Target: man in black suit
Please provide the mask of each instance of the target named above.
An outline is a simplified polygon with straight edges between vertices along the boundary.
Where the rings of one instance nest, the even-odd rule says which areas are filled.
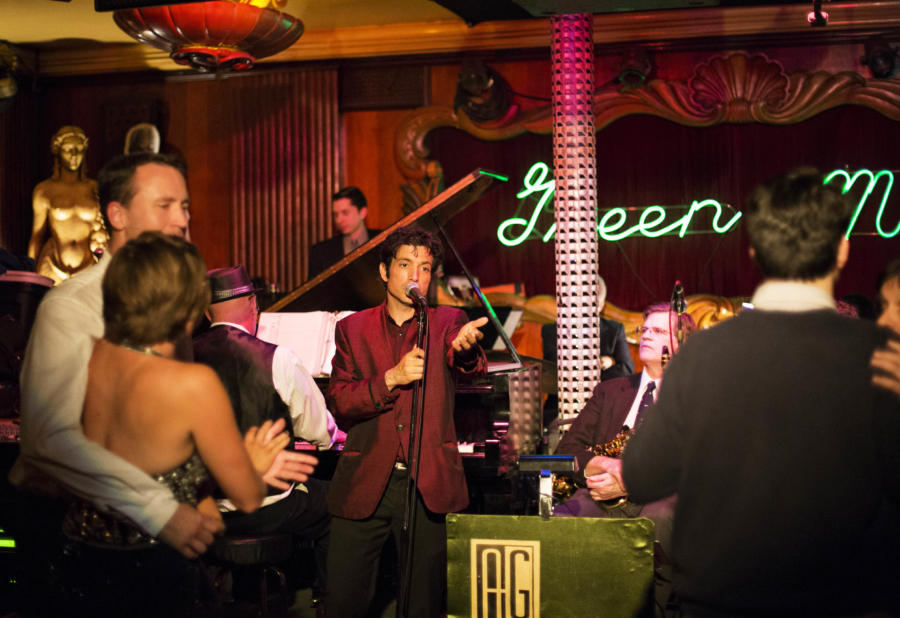
[[[634,370],[634,364],[626,337],[624,327],[622,323],[601,317],[601,335],[600,340],[602,369],[601,374],[602,381],[633,375]],[[557,323],[543,325],[541,331],[543,350],[543,359],[557,363]],[[544,406],[544,423],[547,424],[558,416],[558,397],[554,395],[549,395]],[[607,288],[604,280],[599,276],[598,291],[598,311],[602,311],[605,304]]]
[[[601,317],[601,359],[602,367],[601,380],[605,381],[616,378],[632,375],[634,371],[634,362],[631,356],[623,325],[619,322]],[[557,362],[557,324],[543,324],[541,331],[543,350],[543,359]],[[599,276],[598,291],[598,312],[604,308],[607,290],[605,281]]]
[[[649,518],[655,523],[655,536],[664,554],[669,555],[675,496],[669,496],[655,502],[640,505],[628,499],[627,489],[621,478],[621,460],[592,453],[586,449],[613,440],[625,427],[637,429],[645,409],[653,403],[662,381],[662,348],[666,345],[673,354],[677,351],[675,317],[667,303],[652,305],[645,310],[640,340],[639,355],[644,365],[643,373],[601,382],[595,388],[593,394],[557,447],[556,453],[575,455],[580,470],[574,480],[580,487],[571,498],[556,508],[553,515],[562,517]],[[668,573],[663,569],[657,585],[656,598],[660,608],[664,608],[671,591]],[[694,331],[697,325],[689,314],[683,314],[683,329],[686,335]]]
[[[358,187],[348,186],[335,193],[332,198],[332,210],[335,227],[341,232],[338,236],[317,243],[311,247],[309,254],[308,280],[313,278],[354,250],[382,232],[384,230],[368,229],[365,224],[367,213],[367,199]]]

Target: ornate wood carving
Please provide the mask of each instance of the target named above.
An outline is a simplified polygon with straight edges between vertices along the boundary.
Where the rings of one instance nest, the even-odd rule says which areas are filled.
[[[760,54],[738,52],[714,57],[696,67],[689,80],[655,80],[643,86],[608,89],[594,95],[594,108],[596,131],[629,114],[646,114],[661,117],[687,126],[707,127],[723,123],[757,123],[783,125],[798,123],[829,109],[842,105],[861,105],[872,109],[894,120],[900,120],[900,79],[867,79],[854,72],[836,73],[799,71],[788,74],[780,63]],[[414,111],[404,122],[397,134],[395,154],[399,170],[415,186],[436,181],[427,172],[430,162],[426,139],[428,132],[437,127],[453,126],[486,141],[505,140],[527,132],[541,134],[551,133],[550,104],[542,107],[519,113],[502,124],[476,125],[462,111],[456,112],[448,106],[431,106]]]

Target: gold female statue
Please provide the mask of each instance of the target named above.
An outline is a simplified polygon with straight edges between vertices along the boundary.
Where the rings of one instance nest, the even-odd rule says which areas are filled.
[[[37,185],[33,194],[34,223],[32,236],[27,254],[36,260],[36,272],[53,279],[56,284],[65,280],[75,273],[95,263],[94,250],[105,248],[108,237],[102,223],[97,195],[96,181],[85,178],[84,159],[88,144],[88,139],[80,128],[73,126],[64,126],[52,137],[51,150],[55,158],[53,176]]]

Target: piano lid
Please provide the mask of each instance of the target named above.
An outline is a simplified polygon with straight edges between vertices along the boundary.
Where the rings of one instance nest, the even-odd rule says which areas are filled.
[[[362,310],[379,305],[385,298],[385,288],[379,276],[378,268],[380,261],[378,247],[389,234],[399,227],[416,224],[434,233],[438,233],[438,223],[443,224],[497,186],[505,178],[489,171],[478,169],[465,177],[416,210],[346,256],[341,260],[295,290],[265,311],[272,312],[284,311],[291,312]]]

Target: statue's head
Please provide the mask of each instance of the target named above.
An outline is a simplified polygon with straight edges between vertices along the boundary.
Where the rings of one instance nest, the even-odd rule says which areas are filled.
[[[159,153],[161,138],[158,130],[154,125],[147,123],[139,123],[130,128],[126,136],[124,155],[146,152]]]
[[[84,179],[83,165],[85,153],[88,147],[88,139],[81,128],[74,126],[62,126],[53,137],[51,141],[51,152],[54,156],[54,178],[58,178],[61,167],[79,173],[79,178]]]

